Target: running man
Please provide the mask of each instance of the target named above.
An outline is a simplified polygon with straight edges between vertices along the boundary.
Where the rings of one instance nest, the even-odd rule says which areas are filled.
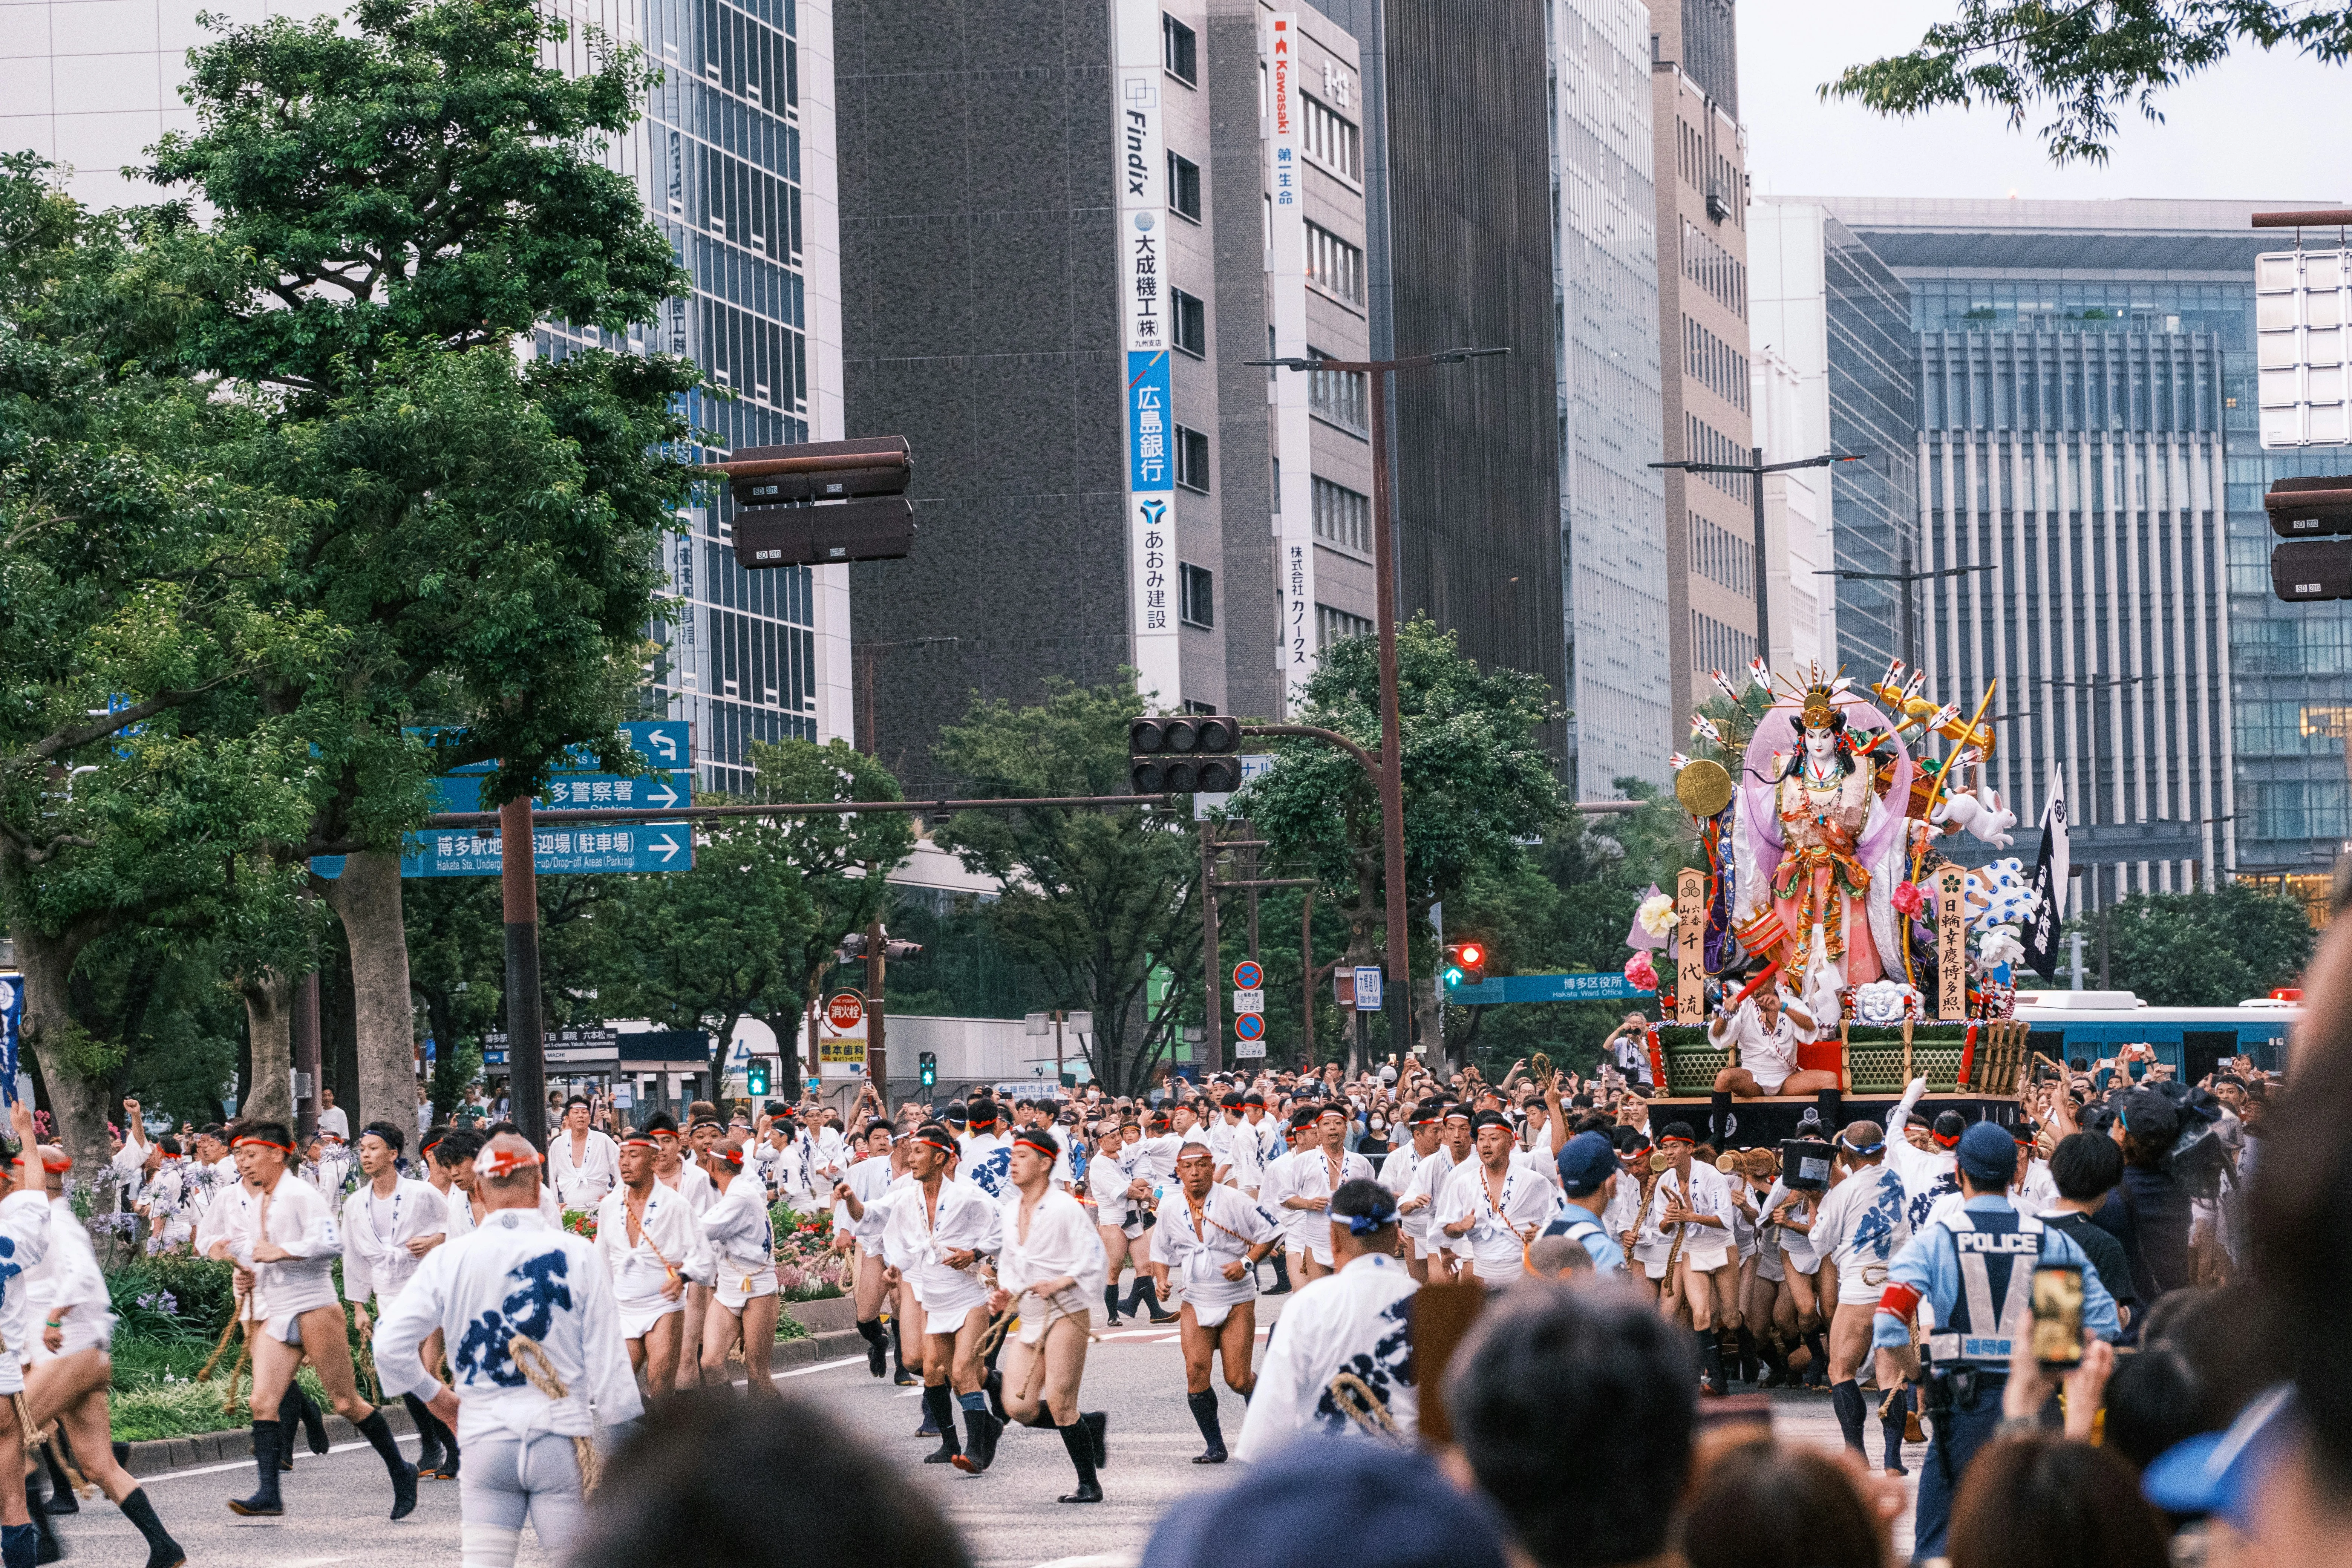
[[[1213,1154],[1204,1141],[1197,1139],[1184,1145],[1176,1163],[1177,1189],[1161,1198],[1157,1226],[1160,1247],[1151,1265],[1164,1284],[1181,1284],[1180,1334],[1184,1358],[1188,1404],[1207,1445],[1195,1464],[1221,1464],[1227,1459],[1212,1376],[1213,1358],[1221,1358],[1226,1384],[1246,1400],[1255,1385],[1252,1362],[1255,1337],[1255,1264],[1272,1251],[1283,1235],[1269,1214],[1231,1187],[1213,1184]]]
[[[1000,1211],[1000,1248],[989,1310],[997,1316],[1017,1308],[1021,1328],[1002,1356],[1005,1405],[1013,1420],[1032,1428],[1050,1426],[1058,1432],[1078,1477],[1077,1489],[1058,1499],[1063,1503],[1101,1502],[1098,1469],[1107,1459],[1107,1412],[1080,1413],[1077,1403],[1090,1334],[1091,1303],[1107,1267],[1104,1247],[1077,1200],[1052,1185],[1052,1173],[1061,1152],[1057,1140],[1044,1127],[1029,1126],[1014,1131],[1007,1171],[1009,1192]]]

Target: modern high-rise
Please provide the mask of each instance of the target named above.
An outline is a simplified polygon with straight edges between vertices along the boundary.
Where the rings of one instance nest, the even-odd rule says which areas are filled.
[[[1662,351],[1662,419],[1666,460],[1745,465],[1752,457],[1746,148],[1738,116],[1734,0],[1649,0],[1658,266],[1658,331]],[[1749,477],[1746,475],[1668,469],[1664,481],[1669,647],[1678,715],[1712,692],[1709,669],[1738,670],[1756,654],[1758,575]]]
[[[2352,452],[2263,453],[2257,438],[2253,389],[2253,257],[2284,238],[2249,228],[2253,210],[2328,203],[1936,201],[1831,198],[1822,203],[1901,279],[1910,293],[1919,425],[1921,567],[1958,573],[1922,586],[1925,661],[1955,697],[2001,679],[2001,776],[2022,818],[2032,821],[2052,767],[2066,769],[2079,862],[2112,868],[2091,878],[2092,899],[2225,874],[2263,878],[2315,900],[2347,835],[2344,677],[2352,671],[2352,612],[2340,605],[2283,605],[2270,595],[2263,491],[2279,476],[2346,472]]]
[[[1555,294],[1565,651],[1570,777],[1581,799],[1609,798],[1622,776],[1664,784],[1677,727],[1668,632],[1667,555],[1660,458],[1662,452],[1658,253],[1648,11],[1642,0],[1553,0],[1549,8],[1555,211]]]
[[[558,357],[583,347],[664,350],[691,355],[731,397],[693,399],[690,416],[725,447],[837,437],[843,430],[830,0],[578,0],[563,8],[574,35],[551,51],[559,63],[584,67],[593,35],[640,49],[665,71],[635,128],[609,151],[614,165],[632,175],[694,283],[691,295],[665,302],[660,318],[617,335],[550,328],[537,333],[538,352]],[[734,563],[728,500],[681,515],[681,532],[668,541],[669,608],[647,631],[664,647],[650,694],[658,711],[690,721],[700,787],[740,787],[749,742],[849,734],[851,692],[846,569],[838,566],[746,573]],[[152,190],[119,175],[167,130],[193,131],[195,117],[178,98],[188,48],[210,38],[189,6],[30,0],[0,6],[0,150],[30,149],[73,170],[68,189],[98,206],[154,199]],[[205,8],[236,25],[341,10],[340,4],[222,0]]]

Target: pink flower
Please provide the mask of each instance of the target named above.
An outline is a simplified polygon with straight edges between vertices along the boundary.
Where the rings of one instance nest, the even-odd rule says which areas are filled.
[[[1658,977],[1648,951],[1636,952],[1624,967],[1623,973],[1627,982],[1640,991],[1654,991],[1658,984]]]
[[[1917,916],[1923,908],[1925,900],[1922,889],[1916,883],[1906,880],[1900,883],[1890,896],[1893,909],[1906,916]]]

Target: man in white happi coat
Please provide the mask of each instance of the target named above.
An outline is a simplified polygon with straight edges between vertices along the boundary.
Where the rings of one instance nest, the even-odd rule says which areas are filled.
[[[11,1131],[18,1150],[6,1179],[0,1184],[0,1405],[21,1398],[25,1386],[21,1356],[14,1348],[28,1343],[41,1320],[33,1307],[24,1271],[38,1267],[50,1249],[53,1211],[47,1194],[30,1104],[19,1100],[10,1106]],[[0,1407],[6,1435],[0,1442],[0,1568],[36,1568],[40,1535],[29,1511],[26,1482],[28,1454],[19,1436],[23,1423]]]
[[[1150,1264],[1178,1300],[1188,1404],[1207,1446],[1194,1463],[1223,1464],[1227,1457],[1213,1382],[1213,1361],[1221,1360],[1226,1384],[1246,1400],[1254,1384],[1255,1264],[1276,1247],[1282,1234],[1270,1214],[1234,1189],[1213,1183],[1213,1154],[1198,1136],[1183,1147],[1176,1164],[1177,1187],[1161,1197],[1156,1220],[1160,1249]]]
[[[867,1346],[869,1374],[879,1379],[889,1373],[894,1341],[883,1331],[880,1316],[890,1289],[887,1263],[882,1254],[887,1212],[876,1206],[903,1172],[903,1150],[894,1161],[891,1125],[879,1121],[870,1123],[863,1137],[863,1149],[833,1187],[836,1233],[849,1237],[856,1330]],[[902,1336],[897,1340],[897,1384],[913,1386],[919,1381],[906,1369]],[[892,1329],[901,1328],[898,1317],[893,1315]]]
[[[1439,1142],[1434,1152],[1422,1160],[1400,1205],[1401,1215],[1408,1218],[1417,1214],[1425,1215],[1423,1283],[1452,1284],[1455,1279],[1454,1256],[1442,1229],[1433,1223],[1439,1199],[1455,1171],[1466,1163],[1475,1163],[1471,1108],[1461,1103],[1446,1103],[1441,1114]]]
[[[1458,1166],[1447,1179],[1435,1205],[1433,1224],[1454,1252],[1466,1260],[1466,1279],[1497,1289],[1525,1274],[1528,1247],[1554,1218],[1559,1204],[1559,1187],[1518,1157],[1516,1136],[1509,1120],[1497,1111],[1477,1111],[1473,1121],[1475,1158]]]
[[[1013,1421],[1033,1427],[1055,1428],[1078,1476],[1078,1489],[1058,1500],[1068,1504],[1101,1501],[1097,1466],[1105,1456],[1107,1412],[1080,1413],[1078,1401],[1091,1326],[1092,1301],[1107,1269],[1106,1252],[1091,1221],[1075,1197],[1053,1185],[1052,1173],[1063,1150],[1049,1129],[1032,1125],[1015,1131],[1008,1165],[1009,1192],[999,1211],[999,1248],[989,1310],[997,1314],[1017,1308],[1019,1329],[1002,1356],[1005,1405]]]
[[[609,1135],[591,1125],[592,1103],[584,1096],[573,1095],[567,1100],[562,1123],[551,1138],[547,1158],[547,1173],[562,1208],[593,1211],[619,1182],[617,1142]]]
[[[512,1568],[527,1519],[550,1561],[561,1561],[580,1539],[586,1522],[583,1505],[596,1433],[640,1415],[643,1405],[624,1345],[612,1281],[597,1245],[546,1222],[539,1199],[541,1156],[516,1133],[499,1133],[477,1156],[486,1215],[474,1232],[430,1253],[376,1326],[373,1350],[386,1390],[417,1398],[462,1436],[469,1459],[460,1481],[460,1552],[465,1568]],[[421,1349],[435,1335],[447,1342],[453,1383],[445,1386],[424,1364]]]
[[[1410,1444],[1417,1432],[1417,1390],[1413,1376],[1411,1303],[1418,1284],[1399,1260],[1397,1198],[1384,1184],[1357,1180],[1346,1184],[1333,1195],[1330,1216],[1336,1270],[1302,1287],[1274,1326],[1234,1451],[1244,1463],[1265,1460],[1301,1436],[1376,1435]]]
[[[446,1239],[447,1201],[427,1183],[401,1175],[398,1165],[405,1133],[392,1122],[377,1121],[363,1127],[357,1148],[364,1184],[347,1197],[341,1212],[345,1296],[354,1305],[356,1326],[362,1338],[369,1334],[371,1297],[378,1317],[392,1305],[425,1257]],[[421,1479],[454,1479],[460,1474],[461,1458],[457,1436],[414,1395],[403,1397],[422,1442],[416,1463]],[[423,1348],[427,1371],[438,1366],[442,1346],[436,1341]]]
[[[646,1391],[656,1395],[675,1386],[682,1347],[687,1287],[690,1280],[709,1281],[712,1270],[698,1221],[687,1199],[656,1179],[659,1147],[651,1132],[640,1130],[621,1142],[619,1168],[622,1183],[599,1205],[596,1247],[609,1276],[631,1366],[645,1373]]]
[[[1444,1110],[1443,1102],[1433,1099],[1421,1100],[1405,1117],[1410,1137],[1385,1155],[1375,1178],[1399,1200],[1398,1224],[1404,1242],[1404,1261],[1415,1282],[1426,1282],[1429,1254],[1434,1249],[1428,1239],[1433,1199],[1425,1196],[1407,1205],[1420,1165],[1439,1149]]]
[[[908,1152],[909,1186],[892,1197],[886,1254],[912,1289],[924,1318],[924,1404],[941,1447],[924,1459],[927,1464],[952,1463],[970,1473],[982,1473],[992,1460],[1003,1426],[986,1405],[980,1344],[989,1322],[988,1290],[981,1273],[982,1258],[999,1247],[999,1206],[978,1188],[953,1174],[961,1151],[956,1136],[944,1122],[926,1122],[916,1132]],[[964,1416],[970,1448],[958,1440],[955,1417],[959,1405]]]
[[[1344,1148],[1349,1119],[1341,1102],[1328,1100],[1318,1109],[1292,1155],[1281,1205],[1296,1217],[1286,1228],[1293,1248],[1303,1254],[1305,1279],[1312,1279],[1332,1271],[1335,1264],[1328,1219],[1330,1196],[1348,1181],[1374,1179],[1370,1161]]]
[[[703,1163],[718,1192],[717,1199],[699,1217],[716,1272],[701,1337],[701,1379],[705,1385],[726,1387],[731,1381],[727,1366],[729,1352],[740,1340],[751,1394],[775,1396],[770,1368],[780,1308],[773,1235],[765,1192],[758,1179],[744,1169],[748,1143],[740,1131],[731,1131],[712,1146]]]

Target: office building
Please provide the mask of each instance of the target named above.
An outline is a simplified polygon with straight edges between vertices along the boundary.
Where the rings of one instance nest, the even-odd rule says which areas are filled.
[[[2217,873],[2262,878],[2315,900],[2347,835],[2344,675],[2352,671],[2352,615],[2341,605],[2282,605],[2270,595],[2263,492],[2275,477],[2343,471],[2344,452],[2263,453],[2252,399],[2253,257],[2286,240],[2250,230],[2252,210],[2328,203],[1915,201],[1833,198],[1822,203],[1904,280],[1911,295],[1920,418],[1922,568],[1992,568],[1922,584],[1923,638],[1939,685],[1956,696],[2002,678],[2002,780],[2030,824],[2052,765],[2066,768],[2079,861],[2113,868],[2091,878],[2092,895],[2180,887]]]
[[[1765,197],[1749,205],[1749,271],[1759,435],[1768,463],[1801,460],[1833,452],[1857,459],[1767,479],[1768,510],[1789,496],[1828,531],[1825,542],[1791,521],[1785,564],[1772,549],[1770,607],[1776,647],[1789,646],[1778,629],[1785,615],[1801,623],[1810,595],[1821,664],[1874,680],[1895,659],[1917,663],[1917,583],[1911,583],[1913,614],[1905,616],[1906,574],[1915,571],[1917,544],[1915,371],[1908,289],[1883,260],[1818,203]]]
[[[1667,559],[1659,462],[1662,454],[1658,271],[1648,12],[1642,0],[1551,0],[1549,7],[1553,173],[1559,226],[1554,247],[1561,538],[1570,776],[1580,799],[1609,798],[1625,776],[1664,784],[1677,728],[1668,638]]]
[[[556,357],[587,347],[667,351],[692,356],[730,399],[695,398],[689,415],[727,447],[837,438],[841,434],[840,302],[829,5],[799,0],[578,0],[563,8],[574,36],[550,50],[559,64],[586,66],[589,29],[643,50],[665,70],[636,128],[610,151],[615,165],[634,176],[695,285],[623,337],[550,327],[537,333],[537,351]],[[681,516],[682,532],[668,542],[671,605],[647,634],[665,647],[650,688],[655,710],[691,721],[699,788],[742,788],[749,742],[796,736],[814,740],[851,733],[849,605],[845,567],[798,568],[747,574],[733,563],[729,501]],[[194,116],[179,99],[186,49],[210,38],[189,7],[147,7],[79,0],[36,0],[0,6],[0,149],[29,148],[74,169],[70,190],[97,205],[152,200],[156,193],[117,174],[166,131],[194,131]],[[274,15],[331,14],[341,6],[226,0],[206,8],[240,26]]]
[[[1649,0],[1657,233],[1664,447],[1667,460],[1745,465],[1752,457],[1745,137],[1738,118],[1737,52],[1732,0]],[[1669,645],[1678,715],[1714,691],[1708,670],[1739,670],[1756,653],[1759,563],[1755,558],[1751,479],[1739,473],[1668,471],[1664,476]]]

